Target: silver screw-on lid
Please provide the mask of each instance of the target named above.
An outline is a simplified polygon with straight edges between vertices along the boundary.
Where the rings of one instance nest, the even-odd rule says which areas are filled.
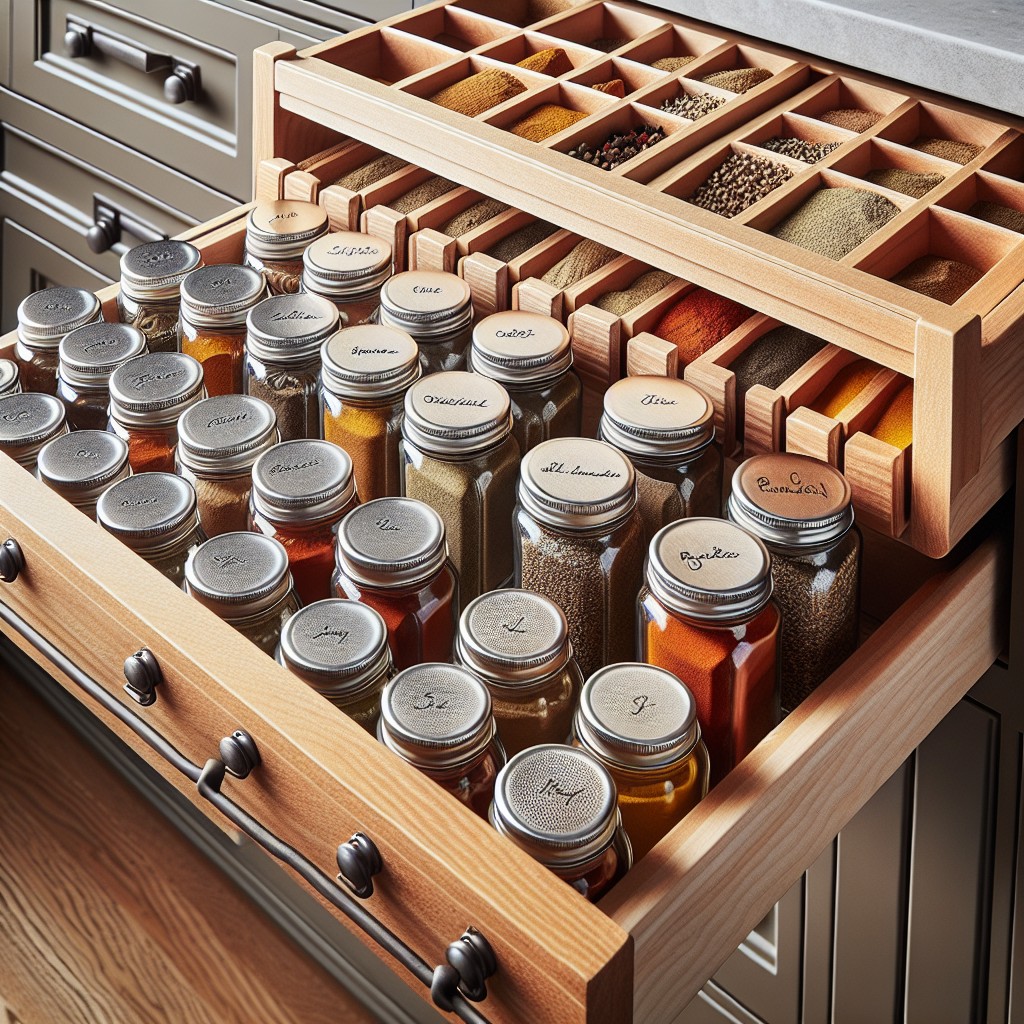
[[[443,371],[420,379],[407,390],[405,400],[405,415],[402,427],[404,437],[418,448],[440,457],[465,455],[481,451],[502,441],[511,434],[513,422],[509,395],[501,385],[489,378],[465,371]]]
[[[437,339],[441,336],[458,331],[469,325],[473,318],[472,294],[468,283],[457,275],[443,272],[415,270],[399,273],[389,278],[381,289],[379,317],[381,323],[407,330],[421,345]]]
[[[689,455],[709,444],[714,438],[714,412],[712,403],[700,390],[685,381],[663,376],[643,375],[623,378],[610,386],[604,395],[604,410],[599,427],[599,436],[630,456],[660,458],[668,458]]]
[[[518,501],[535,518],[558,529],[585,530],[616,525],[632,513],[636,505],[635,472],[629,460],[613,446],[601,441],[585,438],[556,438],[537,445],[521,460]]]
[[[156,352],[136,357],[121,364],[114,370],[109,379],[111,417],[124,424],[142,426],[158,426],[174,424],[185,409],[206,396],[203,380],[203,369],[200,363],[189,355],[173,352]]]
[[[378,724],[378,739],[412,764],[430,769],[449,768],[468,763],[484,752],[496,734],[490,694],[483,682],[467,669],[449,664],[428,662],[408,668],[399,673],[385,686],[381,700],[381,717]]]
[[[601,854],[612,842],[620,822],[615,784],[607,769],[592,755],[583,749],[555,744],[545,744],[529,748],[513,756],[498,775],[489,816],[494,827],[542,863],[566,867],[582,864]]]
[[[177,457],[180,464],[201,475],[236,475],[249,472],[258,457],[279,442],[275,410],[265,401],[250,396],[230,394],[206,398],[187,409],[178,420],[178,440]]]
[[[123,254],[120,260],[121,288],[123,293],[136,300],[167,300],[177,298],[184,277],[202,265],[202,256],[199,250],[188,242],[174,239],[167,239],[139,244]]]
[[[327,698],[345,700],[353,698],[391,676],[392,662],[385,622],[377,611],[362,603],[343,599],[332,598],[315,602],[299,610],[284,625],[277,653],[277,661]]]
[[[127,444],[122,438],[108,431],[96,430],[81,430],[61,436],[47,443],[38,454],[37,475],[41,481],[77,507],[88,507],[94,505],[96,500],[109,486],[130,475]]]
[[[340,330],[324,343],[321,350],[322,380],[325,389],[344,398],[363,399],[385,398],[399,395],[421,376],[418,346],[408,333],[400,329],[373,324],[363,324]]]
[[[299,439],[276,444],[257,458],[252,469],[252,502],[255,509],[272,521],[305,523],[337,518],[355,496],[356,487],[353,475],[351,457],[341,448],[325,440]]]
[[[336,304],[312,292],[271,296],[252,308],[248,313],[246,349],[258,358],[282,362],[304,361],[318,354],[323,342],[338,330],[340,317]]]
[[[23,466],[32,466],[41,448],[50,440],[68,432],[64,404],[52,395],[31,392],[11,394],[0,397],[0,450]]]
[[[99,319],[101,315],[101,304],[96,295],[84,289],[63,287],[52,287],[35,292],[26,297],[19,306],[17,313],[19,335],[22,340],[37,347],[56,348],[63,336],[72,330]]]
[[[379,288],[391,275],[393,267],[392,247],[388,242],[360,232],[334,232],[322,236],[308,245],[303,254],[304,269],[301,286],[306,290],[336,300],[341,300],[365,294]]]
[[[710,621],[720,621],[752,618],[769,602],[772,592],[771,558],[763,542],[746,530],[726,520],[698,517],[678,521],[663,528],[651,539],[646,570],[647,583],[658,599],[669,608],[687,616]]]
[[[123,362],[148,352],[146,337],[136,328],[124,323],[108,323],[100,321],[78,328],[66,335],[59,344],[59,363],[58,372],[62,379],[70,383],[91,386],[104,385],[112,372]]]
[[[329,216],[324,208],[315,203],[293,200],[276,200],[256,205],[248,216],[246,231],[246,250],[258,258],[278,260],[299,258],[308,244],[329,230]]]
[[[4,358],[0,358],[0,396],[10,394],[19,393],[21,389],[20,384],[20,373],[18,365],[15,361]]]
[[[190,555],[185,565],[185,590],[227,621],[237,621],[259,614],[274,606],[287,595],[292,586],[287,552],[281,543],[273,538],[254,532],[229,532],[207,540]]]
[[[181,317],[196,328],[239,327],[245,323],[249,311],[268,294],[264,275],[250,267],[231,264],[219,264],[197,268],[187,274],[180,284]]]
[[[510,687],[529,686],[565,668],[573,656],[565,615],[560,608],[548,598],[532,591],[517,589],[502,589],[483,594],[472,601],[462,613],[455,651],[457,659],[491,683]]]
[[[695,746],[700,737],[695,700],[687,687],[674,675],[664,669],[641,663],[619,663],[604,667],[593,674],[584,685],[574,723],[575,734],[584,747],[597,756],[614,764],[635,769],[663,767],[684,758]]]
[[[510,389],[547,382],[559,376],[572,366],[573,359],[569,332],[559,320],[536,313],[517,311],[502,311],[483,318],[474,326],[470,359],[473,371],[498,381]]]
[[[169,548],[200,535],[196,495],[191,485],[179,476],[163,472],[151,472],[130,476],[106,489],[97,502],[96,516],[99,524],[134,550],[149,554]]]
[[[798,547],[813,547],[833,542],[846,534],[853,524],[852,490],[844,475],[835,467],[810,457],[787,453],[774,453],[753,457],[740,464],[734,474],[726,512],[730,519],[770,544]]]

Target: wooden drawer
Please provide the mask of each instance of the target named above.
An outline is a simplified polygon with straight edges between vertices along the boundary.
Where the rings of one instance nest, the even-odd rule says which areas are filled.
[[[777,729],[598,906],[592,906],[414,770],[395,758],[337,710],[8,459],[0,457],[0,538],[15,537],[24,552],[25,568],[14,582],[0,586],[0,616],[17,613],[198,766],[216,755],[220,739],[242,728],[255,739],[262,761],[246,781],[227,780],[224,790],[251,815],[331,876],[336,848],[358,830],[375,839],[385,866],[365,907],[427,961],[441,964],[446,946],[472,924],[488,937],[500,964],[482,1009],[490,1021],[575,1022],[663,1021],[673,1019],[837,832],[992,663],[1004,645],[1005,553],[996,536],[942,568],[878,537],[866,562],[865,605],[883,617],[903,592],[911,594],[832,677]],[[164,675],[154,705],[140,709],[124,696],[123,659],[144,645],[154,653]],[[209,264],[239,259],[248,207],[192,234]],[[99,716],[214,818],[217,814],[190,783],[104,710]],[[19,646],[30,647],[7,622],[2,628]],[[100,292],[109,315],[115,290]],[[71,691],[82,697],[72,681],[59,675]]]

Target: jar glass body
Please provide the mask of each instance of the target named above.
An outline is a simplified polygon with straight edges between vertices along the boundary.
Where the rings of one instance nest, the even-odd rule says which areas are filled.
[[[651,538],[663,527],[680,519],[694,517],[720,518],[722,513],[723,459],[720,448],[712,442],[684,461],[657,460],[628,456],[636,470],[638,506],[647,537]]]
[[[501,685],[490,679],[484,680],[491,694],[493,714],[504,746],[509,757],[537,744],[566,743],[572,731],[572,721],[578,697],[583,685],[583,679],[575,661],[571,660],[563,669],[538,683],[514,686]]]
[[[58,346],[32,346],[18,338],[14,350],[14,358],[18,365],[21,384],[23,392],[37,392],[56,396],[59,355]]]
[[[266,280],[270,294],[293,294],[298,292],[304,267],[301,253],[297,256],[277,259],[256,256],[246,248],[243,253],[242,264],[263,273]]]
[[[563,866],[550,864],[546,865],[554,873],[572,886],[590,902],[596,902],[615,884],[625,875],[633,861],[630,845],[623,827],[619,826],[610,845],[597,856],[579,865]]]
[[[333,696],[326,698],[364,729],[375,737],[380,710],[381,693],[389,677],[386,672],[372,685],[347,699],[339,696]]]
[[[196,492],[200,521],[208,537],[214,537],[225,533],[249,530],[249,505],[252,482],[251,471],[246,471],[235,475],[201,474],[176,460],[175,471],[192,485]]]
[[[245,356],[245,326],[196,327],[182,318],[179,324],[180,351],[196,359],[203,367],[204,383],[209,396],[242,393]]]
[[[514,423],[513,433],[519,443],[523,455],[541,442],[558,437],[581,437],[582,397],[582,385],[575,373],[569,370],[550,383],[536,388],[508,388]]]
[[[339,329],[363,324],[376,322],[376,317],[379,306],[380,286],[366,292],[346,297],[340,297],[310,288],[303,282],[301,291],[321,296],[334,304],[338,310],[340,315]]]
[[[94,429],[106,431],[109,417],[109,388],[105,379],[98,387],[88,387],[81,385],[73,385],[58,375],[55,395],[64,403],[68,424],[72,430]]]
[[[176,423],[153,427],[128,426],[121,423],[111,416],[108,422],[108,430],[125,440],[129,447],[129,463],[133,473],[154,472],[175,472],[175,453],[178,439]]]
[[[321,387],[322,437],[344,449],[351,456],[358,494],[363,502],[383,497],[400,496],[402,487],[401,426],[404,413],[404,395],[393,396],[381,402],[361,401],[341,397]]]
[[[416,765],[420,770],[454,796],[472,811],[486,820],[494,792],[495,783],[498,773],[507,761],[500,741],[496,737],[483,752],[467,764],[453,768],[437,769]]]
[[[320,437],[319,385],[320,360],[318,351],[306,360],[293,362],[262,360],[247,351],[245,356],[244,393],[266,401],[275,410],[281,441],[309,438],[315,439]]]
[[[116,301],[120,321],[138,329],[146,338],[149,352],[172,352],[178,350],[178,329],[180,301],[178,295],[168,299],[146,299],[139,301],[124,294],[123,290],[119,290]]]
[[[154,552],[139,551],[137,552],[143,559],[156,568],[173,583],[180,588],[184,582],[185,577],[184,572],[186,562],[200,544],[207,539],[201,528],[193,533],[172,547]]]
[[[225,617],[225,621],[254,644],[261,650],[273,657],[280,641],[281,630],[285,623],[301,607],[296,591],[292,589],[272,607],[258,614],[241,619],[233,619]]]
[[[718,782],[762,740],[778,722],[780,704],[778,650],[781,614],[772,602],[768,604],[750,620],[730,623],[711,623],[687,617],[668,609],[645,585],[638,599],[638,639],[640,660],[672,672],[684,682],[694,696],[701,731],[710,759],[712,785]]]

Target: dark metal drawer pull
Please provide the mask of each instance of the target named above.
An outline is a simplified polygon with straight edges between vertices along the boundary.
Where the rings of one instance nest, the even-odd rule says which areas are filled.
[[[378,848],[368,836],[358,832],[337,850],[340,884],[281,839],[221,791],[227,774],[242,780],[261,764],[258,746],[248,733],[240,729],[220,741],[218,757],[207,760],[203,768],[191,761],[132,708],[118,700],[14,610],[0,600],[0,617],[94,700],[197,786],[198,792],[239,829],[270,854],[297,872],[312,888],[346,916],[430,990],[435,1005],[471,1024],[489,1024],[488,1019],[471,1004],[487,998],[486,981],[497,971],[497,960],[490,945],[481,933],[471,926],[446,949],[447,964],[432,967],[364,907],[356,897],[367,897],[373,893],[372,877],[384,867]],[[151,651],[144,648],[125,660],[126,691],[141,706],[153,705],[162,678],[159,663]],[[13,583],[25,570],[25,558],[19,545],[12,538],[0,545],[0,582]]]
[[[100,254],[107,251],[122,240],[122,233],[127,232],[140,242],[160,241],[167,239],[168,235],[149,223],[120,208],[112,201],[98,194],[93,194],[93,226],[86,232],[86,241],[91,251]]]

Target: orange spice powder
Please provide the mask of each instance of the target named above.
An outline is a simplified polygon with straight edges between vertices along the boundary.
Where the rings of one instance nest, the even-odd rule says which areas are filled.
[[[879,366],[866,359],[857,359],[840,370],[829,384],[808,407],[830,418],[837,418],[849,404],[857,398],[878,372]]]
[[[565,74],[573,70],[573,66],[565,50],[559,47],[551,47],[537,52],[518,62],[516,66],[539,73],[555,77]]]
[[[652,331],[655,335],[677,346],[680,368],[697,359],[739,326],[752,315],[752,311],[739,303],[702,288],[698,288],[688,293],[666,310]]]
[[[871,436],[903,450],[910,446],[912,442],[913,404],[913,381],[906,384],[895,396],[875,426],[870,432]]]
[[[604,82],[592,84],[591,88],[597,91],[620,98],[624,98],[626,94],[624,81],[620,78],[615,78]]]

